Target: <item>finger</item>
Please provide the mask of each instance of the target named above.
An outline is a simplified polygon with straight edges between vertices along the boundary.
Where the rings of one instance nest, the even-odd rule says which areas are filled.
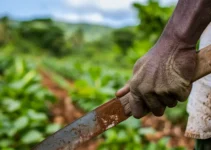
[[[179,93],[174,95],[177,95],[177,100],[181,102],[182,102],[186,101],[191,91],[192,87],[192,85],[187,88],[188,89],[182,90],[181,88],[180,92],[177,92]],[[174,93],[173,92],[173,94],[174,94]]]
[[[127,83],[124,87],[120,89],[115,93],[116,97],[121,97],[127,94],[130,90],[129,83]]]
[[[135,95],[131,93],[130,95],[129,102],[131,110],[132,115],[136,118],[138,119],[146,115],[149,111],[146,106],[146,105],[142,99],[136,95]]]
[[[127,93],[127,94],[119,98],[122,105],[123,106],[127,105],[128,104],[129,104],[130,93]]]
[[[166,106],[160,102],[155,94],[148,94],[144,96],[144,100],[146,104],[152,113],[156,116],[162,116],[164,113]]]
[[[159,96],[159,99],[157,100],[161,101],[162,105],[163,103],[164,105],[169,107],[170,108],[175,107],[176,106],[178,102],[176,98],[171,96],[172,95],[167,95],[163,96]]]
[[[178,101],[183,102],[187,100],[188,96],[190,93],[191,88],[190,88],[183,90],[184,89],[180,89],[179,91],[176,92],[178,93],[172,92],[168,94],[168,95],[173,98],[177,100]]]
[[[121,103],[124,108],[125,114],[127,115],[131,115],[131,111],[129,103],[130,93],[126,94],[126,95],[119,98],[119,99]]]

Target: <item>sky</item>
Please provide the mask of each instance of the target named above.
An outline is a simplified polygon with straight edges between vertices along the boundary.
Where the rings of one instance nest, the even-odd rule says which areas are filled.
[[[53,19],[73,23],[80,23],[78,22],[86,23],[99,24],[111,26],[116,27],[121,27],[130,25],[134,25],[138,23],[136,18],[136,11],[131,7],[132,3],[136,2],[143,3],[147,0],[0,0],[0,17],[7,15],[13,18],[13,19],[24,20],[43,17],[50,17]],[[178,0],[160,0],[162,5],[167,5],[172,3],[172,2],[176,3]]]

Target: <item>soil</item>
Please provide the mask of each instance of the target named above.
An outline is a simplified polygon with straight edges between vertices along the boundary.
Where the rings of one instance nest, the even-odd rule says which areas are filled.
[[[68,124],[81,117],[84,113],[81,109],[77,108],[71,101],[71,99],[68,93],[65,89],[63,89],[56,84],[51,77],[50,73],[45,72],[41,71],[41,74],[43,78],[43,85],[49,89],[55,95],[58,100],[50,109],[53,116],[52,121],[59,124],[64,125]],[[148,141],[157,141],[161,138],[165,136],[166,136],[170,137],[170,141],[168,145],[169,147],[182,146],[186,147],[188,150],[192,150],[194,145],[194,141],[192,139],[184,137],[184,125],[174,125],[168,120],[167,120],[165,116],[160,117],[156,117],[152,115],[148,115],[142,118],[142,127],[152,127],[156,130],[156,134],[149,134],[145,136]],[[78,148],[76,149],[78,150],[96,150],[102,140],[103,139],[93,139],[95,140],[91,140]]]
[[[194,140],[190,138],[185,137],[184,135],[185,129],[185,125],[183,124],[178,124],[176,125],[171,123],[165,116],[159,117],[155,117],[154,115],[150,114],[141,119],[142,121],[142,127],[151,127],[155,129],[156,131],[156,133],[154,134],[150,134],[146,135],[146,139],[150,141],[157,141],[161,138],[165,136],[170,137],[170,140],[168,144],[168,147],[176,147],[180,146],[185,147],[189,150],[193,150],[194,148]]]
[[[71,123],[82,116],[83,114],[84,116],[84,112],[75,106],[71,101],[71,99],[67,91],[59,87],[52,79],[49,73],[48,73],[41,71],[42,78],[43,78],[42,82],[45,87],[46,87],[54,94],[58,101],[53,106],[49,106],[51,107],[50,109],[53,117],[52,120],[55,123],[63,125],[69,124]],[[96,139],[92,140],[88,141],[90,142],[85,143],[76,149],[77,150],[96,150],[98,146],[100,143],[100,139]]]

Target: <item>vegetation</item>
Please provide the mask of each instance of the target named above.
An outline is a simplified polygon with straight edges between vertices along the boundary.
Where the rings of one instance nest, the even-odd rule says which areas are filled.
[[[53,95],[46,89],[42,86],[41,82],[41,78],[38,72],[33,64],[18,57],[16,58],[8,56],[0,56],[0,88],[1,86],[0,95],[0,140],[0,149],[5,150],[13,150],[20,149],[25,150],[30,149],[33,145],[42,140],[48,135],[49,135],[56,131],[60,128],[60,125],[51,123],[48,115],[49,113],[48,108],[49,104],[56,100]]]
[[[5,150],[21,149],[22,150],[29,149],[38,142],[57,130],[63,125],[53,123],[51,113],[51,106],[60,101],[50,91],[43,86],[40,70],[45,71],[51,76],[54,76],[48,70],[57,75],[51,78],[61,87],[67,91],[73,102],[76,106],[86,112],[91,110],[108,100],[114,97],[115,91],[124,85],[131,77],[133,65],[138,58],[142,56],[151,48],[158,38],[174,7],[161,7],[157,0],[150,0],[145,4],[134,4],[134,8],[138,11],[140,23],[138,26],[115,29],[105,26],[82,24],[70,24],[59,22],[46,18],[24,21],[16,21],[3,16],[0,21],[0,51],[1,49],[0,61],[0,149]],[[116,150],[123,149],[128,150],[135,149],[154,150],[158,149],[169,150],[175,149],[181,150],[186,148],[165,146],[171,141],[171,137],[163,136],[157,141],[150,141],[145,138],[145,134],[154,134],[156,129],[149,127],[141,127],[142,123],[138,120],[131,118],[100,136],[103,141],[98,148],[100,150]],[[173,123],[185,123],[187,116],[185,109],[186,104],[179,104],[176,108],[166,111],[167,118]],[[71,86],[67,81],[71,81]]]

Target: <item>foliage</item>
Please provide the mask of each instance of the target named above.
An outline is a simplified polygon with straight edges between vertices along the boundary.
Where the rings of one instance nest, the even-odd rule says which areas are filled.
[[[121,49],[123,54],[125,55],[127,50],[129,50],[127,49],[133,46],[133,43],[136,37],[136,35],[133,30],[128,29],[124,29],[124,28],[122,29],[118,29],[113,32],[113,37],[114,41],[120,48]]]
[[[125,121],[120,124],[115,128],[109,130],[104,133],[104,135],[105,141],[99,146],[99,150],[111,150],[109,149],[116,150],[120,150],[118,149],[127,150],[132,150],[130,149],[137,150],[143,149],[146,150],[174,150],[174,148],[170,148],[166,147],[167,142],[168,144],[169,138],[167,137],[161,138],[159,141],[155,142],[147,142],[144,137],[145,134],[150,133],[156,133],[154,132],[156,131],[151,128],[142,128],[140,124],[140,121],[133,118],[129,118],[129,119]],[[182,150],[184,150],[184,148],[179,149]]]
[[[54,23],[57,25],[65,31],[65,36],[70,37],[68,36],[73,36],[74,33],[78,30],[82,30],[84,35],[84,41],[89,43],[100,40],[104,36],[108,36],[112,33],[114,29],[111,27],[106,26],[102,25],[93,24],[79,23],[71,23],[59,22]]]
[[[51,93],[41,85],[41,78],[34,65],[18,57],[16,58],[11,57],[7,56],[1,56],[0,59],[0,109],[0,149],[5,150],[14,150],[18,149],[25,150],[32,148],[33,145],[42,140],[48,135],[54,132],[60,128],[60,126],[56,124],[51,124],[48,117],[49,113],[47,107],[48,103],[52,103],[55,99]]]
[[[0,19],[0,45],[4,45],[8,40],[9,36],[8,38],[8,19],[9,21],[8,17],[4,17]]]
[[[73,91],[71,95],[72,95],[73,101],[75,101],[78,105],[84,109],[84,110],[89,111],[105,102],[106,101],[114,97],[115,91],[119,88],[126,82],[129,77],[125,74],[121,74],[121,72],[114,71],[110,70],[105,70],[99,67],[95,67],[91,66],[93,67],[86,68],[86,73],[85,73],[75,81],[75,86]]]
[[[20,35],[22,37],[28,41],[29,41],[36,44],[42,48],[49,50],[50,50],[51,53],[55,55],[63,55],[65,54],[67,50],[65,46],[65,42],[66,42],[64,38],[64,34],[63,30],[58,27],[59,26],[54,25],[53,21],[49,19],[41,19],[37,20],[22,22],[19,29]]]
[[[165,113],[165,114],[169,120],[173,123],[178,123],[182,124],[181,123],[185,124],[187,120],[188,116],[186,109],[187,104],[187,100],[186,102],[179,102],[177,105],[177,106],[172,109],[173,108],[168,108]]]
[[[2,17],[0,20],[0,47],[5,51],[10,51],[18,53],[27,53],[40,54],[47,53],[59,57],[69,54],[75,53],[79,51],[80,53],[84,53],[85,44],[88,44],[93,42],[92,46],[94,45],[95,49],[103,44],[104,46],[108,44],[111,40],[108,42],[101,42],[101,39],[103,36],[110,37],[111,33],[113,29],[109,27],[97,25],[79,24],[73,24],[57,22],[52,20],[53,19],[45,18],[30,20],[21,22],[12,20],[7,17]],[[109,37],[105,39],[110,39]]]
[[[34,64],[42,56],[42,67],[48,71],[55,72],[52,78],[60,86],[68,90],[71,97],[74,103],[85,111],[89,111],[100,105],[106,101],[114,97],[115,91],[121,87],[129,80],[132,73],[132,67],[136,60],[145,54],[155,43],[162,31],[173,9],[171,6],[161,6],[157,0],[149,0],[144,4],[135,3],[134,6],[138,13],[139,25],[117,29],[99,25],[75,24],[57,22],[50,19],[38,19],[21,22],[12,20],[6,17],[0,19],[0,47],[2,52],[11,55],[0,57],[0,137],[0,149],[5,150],[21,149],[22,150],[28,149],[51,133],[57,130],[60,127],[50,122],[48,106],[54,99],[51,93],[42,87],[40,76]],[[166,150],[183,150],[183,148],[169,148],[165,145],[168,143],[169,137],[164,137],[156,142],[150,142],[146,140],[144,135],[148,133],[154,133],[155,129],[141,127],[140,121],[131,118],[116,127],[106,132],[101,137],[105,140],[99,147],[100,150],[116,150],[121,149],[126,150],[135,149],[155,150],[159,149]],[[179,104],[175,109],[167,109],[165,114],[172,123],[184,123],[187,118],[187,114],[185,110],[186,104]],[[75,83],[70,87],[68,80]],[[31,60],[25,60],[21,58],[23,56]],[[17,57],[10,57],[12,55]]]
[[[139,134],[140,126],[140,121],[133,118],[131,118],[126,121],[120,124],[115,128],[109,130],[105,132],[103,136],[104,136],[105,140],[99,147],[99,150],[120,150],[118,149],[127,150],[131,150],[131,149],[135,150],[139,150],[143,148],[143,144],[142,146],[141,143],[142,138],[140,132]]]
[[[133,42],[132,46],[129,47],[126,52],[126,61],[129,63],[135,63],[135,61],[141,57],[150,50],[151,47],[155,44],[164,28],[173,10],[173,6],[161,6],[158,0],[149,0],[145,3],[147,4],[135,3],[133,5],[136,10],[137,10],[138,14],[139,25],[138,26],[133,32],[135,32],[136,33],[134,39],[133,37]],[[123,44],[122,47],[124,46]]]
[[[74,32],[70,39],[71,43],[72,41],[72,46],[73,50],[77,51],[81,51],[82,48],[84,43],[84,33],[82,29],[80,27],[79,29],[75,31],[75,34]]]
[[[105,66],[99,66],[92,63],[81,64],[81,63],[76,60],[74,61],[69,62],[55,61],[47,60],[49,61],[44,61],[45,65],[52,70],[53,70],[62,75],[68,79],[73,80],[74,78],[74,85],[75,86],[70,89],[70,94],[74,102],[78,104],[81,108],[87,111],[91,111],[94,107],[98,106],[107,100],[113,98],[115,91],[123,85],[129,79],[130,75],[131,74],[119,69],[115,70]]]
[[[134,6],[138,12],[138,15],[140,22],[138,27],[140,31],[142,31],[139,36],[143,39],[145,38],[147,39],[153,44],[155,43],[163,30],[169,18],[172,13],[174,7],[165,6],[161,6],[158,0],[148,0],[146,4],[144,4],[134,3]]]
[[[128,80],[130,73],[126,74],[125,72],[118,70],[109,69],[105,67],[100,66],[96,66],[96,64],[82,64],[75,61],[67,63],[63,60],[53,61],[46,61],[50,64],[47,64],[51,69],[64,76],[68,79],[74,79],[74,84],[70,87],[65,84],[65,80],[57,76],[55,80],[59,84],[64,88],[69,89],[70,94],[74,103],[75,103],[81,108],[86,111],[90,111],[113,97],[116,90]],[[162,137],[159,141],[155,142],[150,142],[145,139],[145,134],[150,133],[155,133],[155,130],[152,128],[145,128],[141,127],[140,121],[133,118],[130,119],[122,123],[116,127],[107,131],[102,135],[104,142],[99,146],[98,150],[108,150],[110,149],[115,150],[122,149],[127,150],[134,149],[141,149],[154,150],[158,149],[169,150],[184,150],[184,148],[170,148],[166,147],[167,142],[168,144],[169,138],[167,137]],[[180,123],[187,118],[184,104],[179,104],[174,110],[168,109],[165,113],[170,120],[174,123]],[[58,63],[51,64],[56,61]],[[57,70],[54,68],[61,68]],[[66,68],[66,70],[62,69]]]

